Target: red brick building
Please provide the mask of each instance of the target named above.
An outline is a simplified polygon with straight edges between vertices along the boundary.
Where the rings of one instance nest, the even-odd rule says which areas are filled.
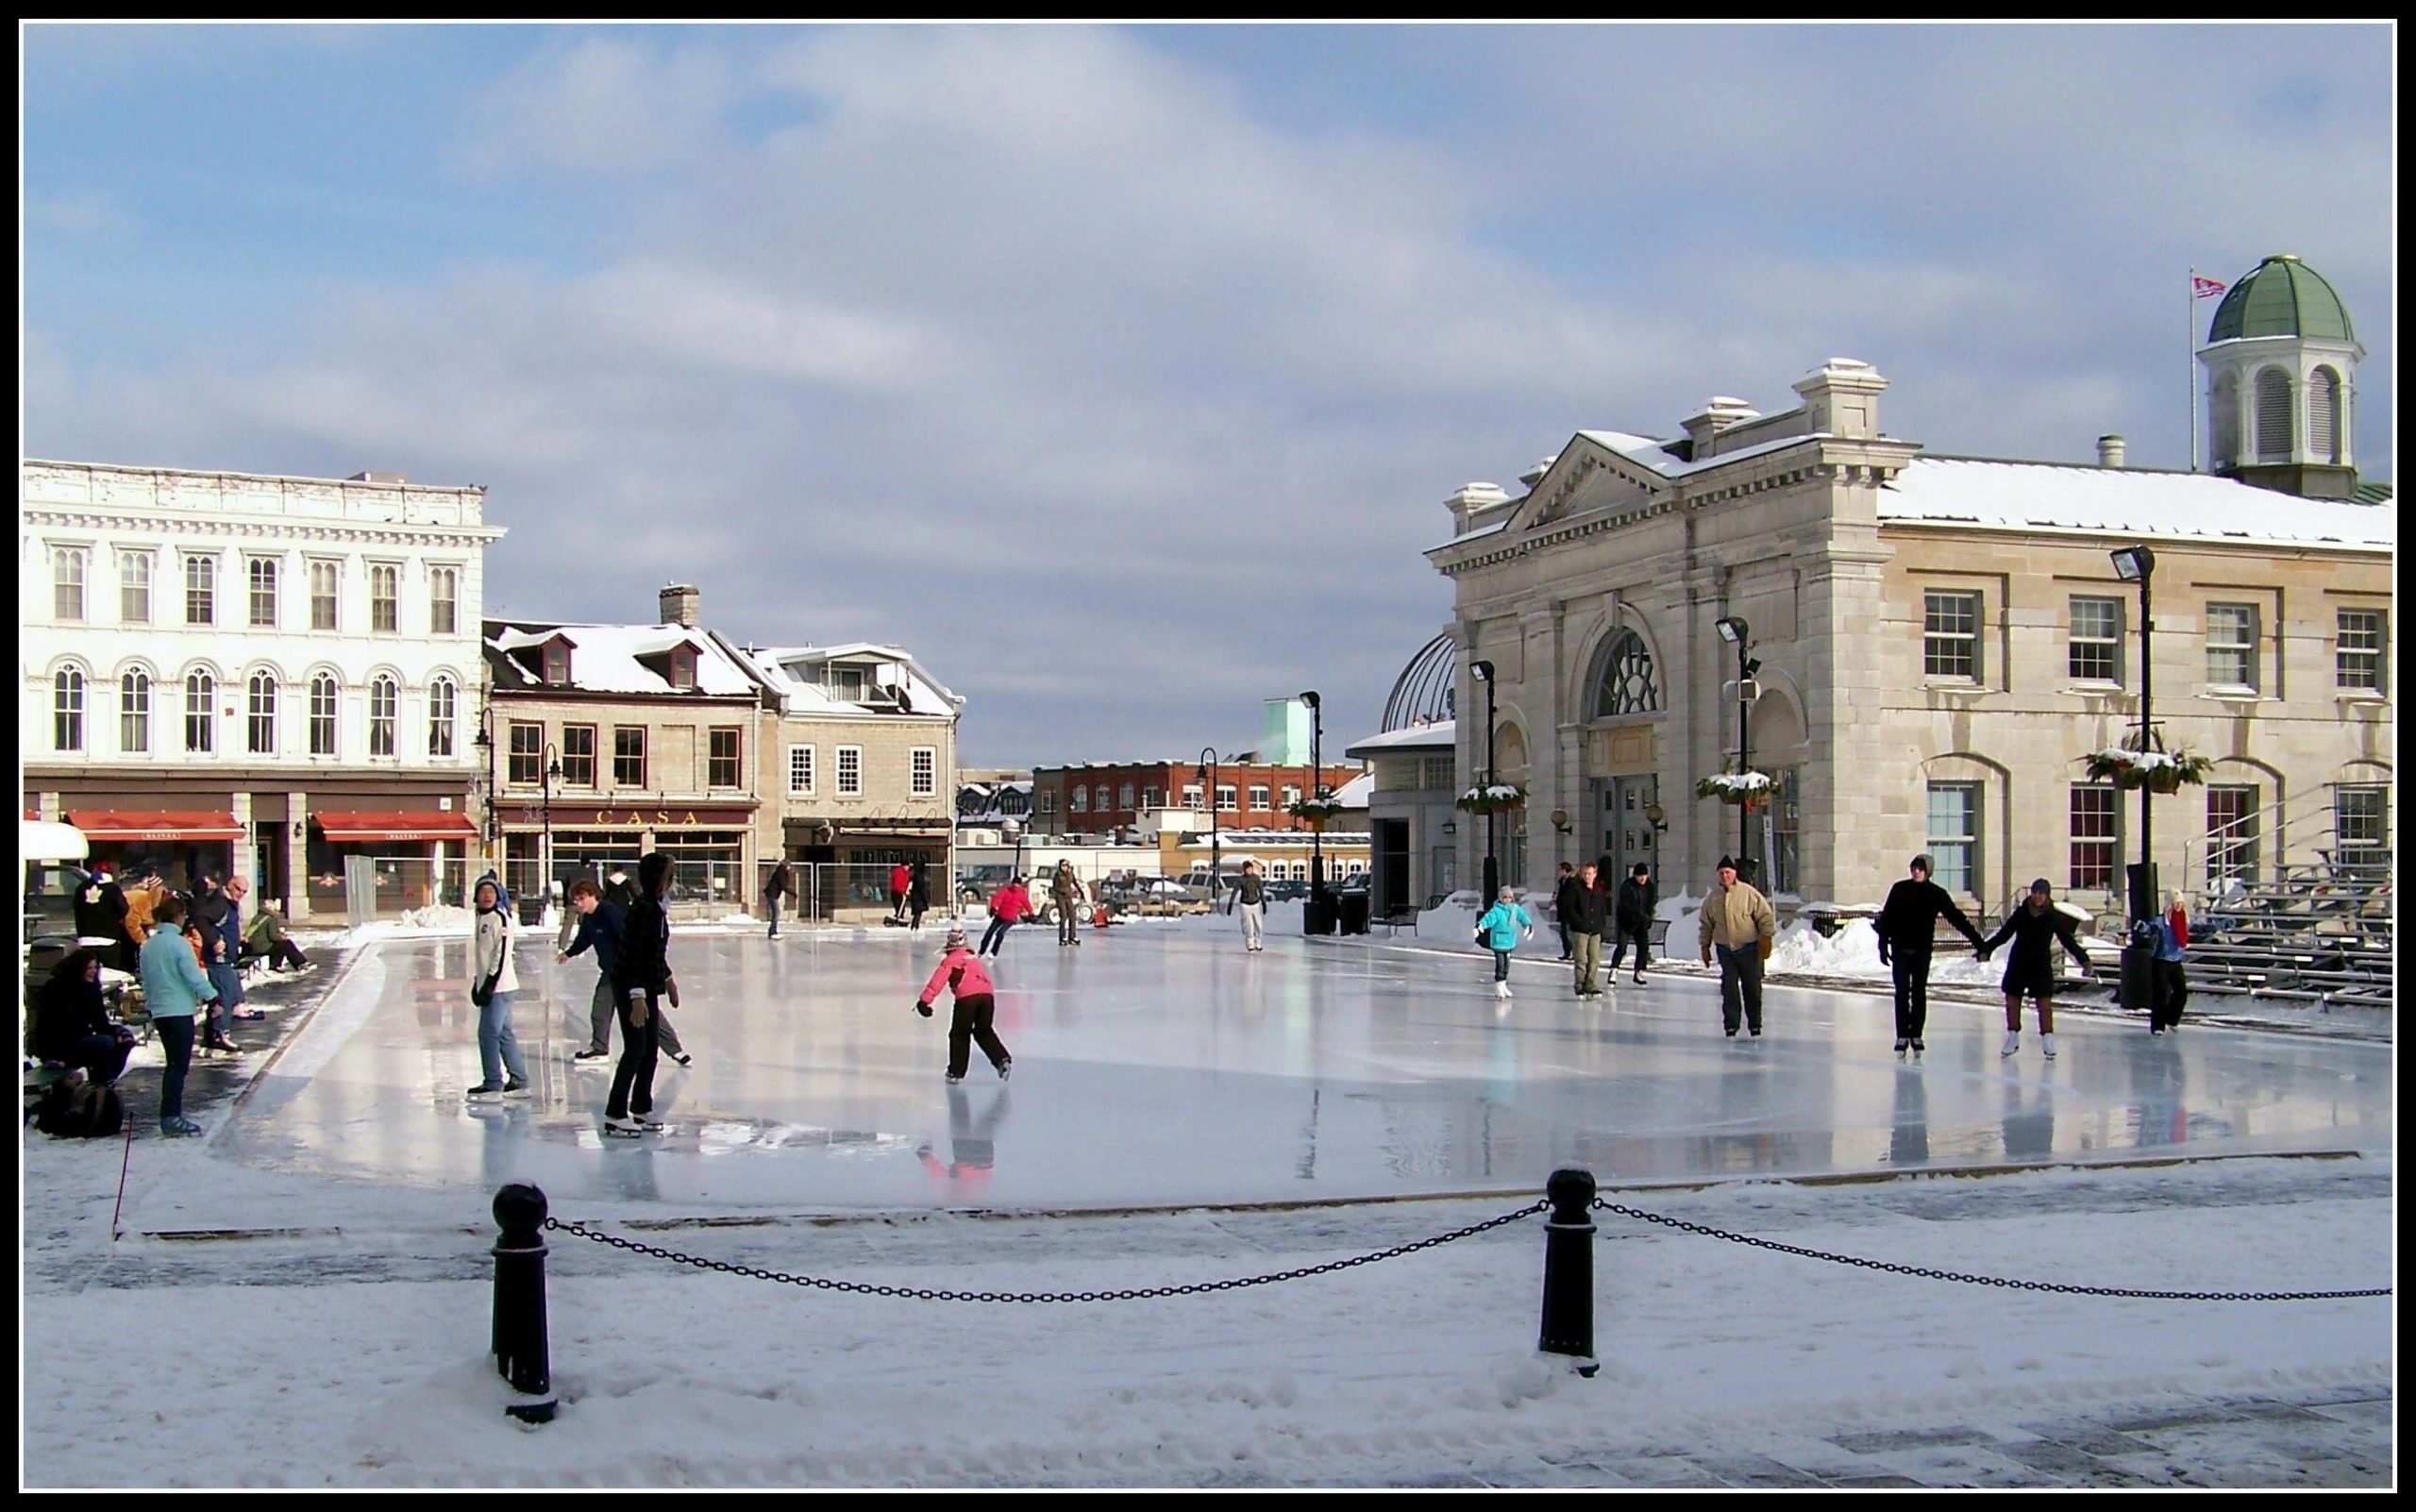
[[[1310,826],[1285,810],[1311,791],[1311,768],[1305,764],[1219,764],[1203,782],[1196,760],[1140,764],[1093,764],[1034,769],[1032,823],[1038,833],[1105,833],[1140,824],[1143,813],[1160,809],[1190,809],[1205,815],[1213,798],[1218,825],[1231,829],[1305,830]],[[1358,764],[1325,765],[1321,784],[1330,795],[1360,773]]]

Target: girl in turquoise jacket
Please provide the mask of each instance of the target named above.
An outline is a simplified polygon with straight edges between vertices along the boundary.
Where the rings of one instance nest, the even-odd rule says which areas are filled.
[[[1500,889],[1498,901],[1477,920],[1476,932],[1481,941],[1488,946],[1494,956],[1496,998],[1506,1000],[1512,996],[1508,981],[1511,953],[1524,940],[1532,937],[1535,927],[1533,919],[1517,901],[1512,888],[1505,886]]]

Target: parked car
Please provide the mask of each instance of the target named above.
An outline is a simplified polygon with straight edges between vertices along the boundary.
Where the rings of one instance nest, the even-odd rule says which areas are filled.
[[[1130,885],[1127,895],[1132,901],[1119,905],[1145,916],[1165,916],[1203,914],[1209,912],[1211,905],[1208,894],[1175,879],[1164,877],[1136,878]]]

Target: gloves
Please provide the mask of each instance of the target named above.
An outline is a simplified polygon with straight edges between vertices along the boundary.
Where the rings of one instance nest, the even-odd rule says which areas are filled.
[[[921,1016],[928,1018],[933,1016],[934,1010],[930,1003],[917,1000],[914,1004],[915,1010]]]
[[[1883,939],[1878,947],[1878,958],[1881,965],[1889,965],[1891,960],[1889,948]]]
[[[1992,949],[1983,945],[1976,952],[1976,959],[1983,963],[1988,962],[1992,953]]]

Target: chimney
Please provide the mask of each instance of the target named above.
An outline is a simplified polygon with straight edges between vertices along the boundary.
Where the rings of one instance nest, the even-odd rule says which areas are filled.
[[[659,623],[676,625],[688,629],[696,629],[699,622],[698,607],[699,590],[692,585],[666,584],[659,593]]]
[[[1521,484],[1531,491],[1557,461],[1558,453],[1540,460],[1530,469],[1520,475]]]
[[[1852,359],[1835,358],[1791,385],[1803,398],[1808,434],[1829,434],[1840,439],[1872,439],[1879,435],[1876,417],[1878,395],[1889,385],[1870,364]]]
[[[398,486],[408,483],[406,474],[394,471],[365,470],[350,476],[347,480]]]
[[[1492,482],[1477,481],[1466,484],[1445,501],[1452,515],[1454,535],[1466,534],[1475,514],[1506,502],[1509,497],[1502,489]]]
[[[1715,396],[1705,401],[1700,412],[1681,422],[1691,442],[1690,460],[1703,461],[1713,455],[1712,439],[1727,428],[1759,417],[1759,413],[1745,400],[1730,396]]]
[[[2120,469],[2125,467],[2126,446],[2124,438],[2118,434],[2100,435],[2097,441],[2099,465],[2104,468]]]

